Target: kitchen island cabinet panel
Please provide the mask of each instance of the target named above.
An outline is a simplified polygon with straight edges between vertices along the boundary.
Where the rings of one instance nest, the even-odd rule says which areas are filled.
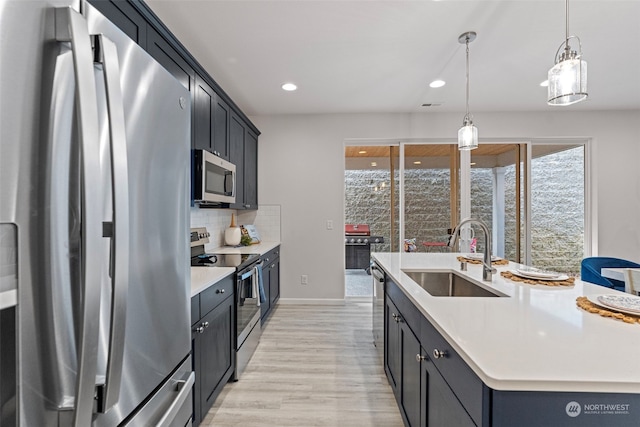
[[[445,425],[466,426],[482,425],[483,407],[485,394],[482,383],[455,353],[445,344],[446,342],[393,281],[388,278],[385,284],[386,299],[385,318],[385,370],[405,422],[406,426],[441,426]],[[437,363],[446,367],[443,373],[437,369]],[[469,414],[470,407],[476,416],[475,421]],[[433,350],[438,352],[436,357]]]
[[[484,386],[482,382],[462,359],[446,340],[444,339],[427,319],[423,317],[421,331],[421,343],[427,354],[431,363],[435,366],[460,401],[478,425],[482,424],[483,398],[483,392]],[[436,358],[434,353],[437,353],[440,357]]]
[[[400,403],[409,426],[420,426],[421,406],[421,365],[420,361],[416,356],[421,355],[421,350],[420,343],[406,323],[400,319],[399,323],[401,358]]]
[[[579,393],[494,391],[492,393],[492,427],[509,427],[517,425],[519,427],[557,426],[570,427],[628,427],[640,425],[640,395],[636,394],[610,393]]]
[[[472,427],[476,426],[472,419],[432,362],[431,357],[424,349],[422,353],[421,372],[421,385],[422,389],[421,408],[421,414],[422,426],[427,427],[454,426],[461,427]]]
[[[387,295],[385,299],[384,322],[385,343],[384,350],[384,368],[391,387],[397,400],[399,400],[400,374],[401,370],[400,333],[397,319],[399,315],[399,311]]]

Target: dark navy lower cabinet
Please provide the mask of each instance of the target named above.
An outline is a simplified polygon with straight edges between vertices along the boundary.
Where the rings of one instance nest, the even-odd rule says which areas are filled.
[[[476,425],[436,367],[431,356],[424,350],[418,337],[425,326],[422,322],[426,320],[411,309],[409,300],[401,294],[393,282],[385,284],[390,291],[385,298],[385,370],[398,404],[405,425],[412,427],[463,427]],[[405,311],[398,310],[398,306],[403,307]]]
[[[396,284],[387,276],[385,284],[385,331],[384,368],[406,426],[411,427],[621,427],[640,426],[640,394],[575,392],[498,391],[487,387],[428,320],[417,309]]]
[[[421,354],[422,359],[421,364],[422,404],[421,421],[421,425],[432,427],[441,426],[472,427],[476,426],[464,407],[453,392],[435,366],[429,355],[423,350]]]

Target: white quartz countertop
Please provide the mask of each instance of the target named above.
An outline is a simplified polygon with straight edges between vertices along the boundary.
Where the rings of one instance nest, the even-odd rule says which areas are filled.
[[[224,278],[235,273],[235,268],[231,267],[191,267],[191,297],[195,296]]]
[[[373,253],[372,256],[468,364],[484,383],[495,390],[509,390],[640,393],[640,323],[629,324],[584,311],[576,306],[576,297],[620,292],[578,280],[573,287],[534,285],[516,283],[500,276],[500,271],[522,267],[514,262],[507,266],[495,266],[498,271],[490,282],[482,282],[482,266],[469,264],[466,272],[461,271],[455,254],[441,253]],[[402,270],[454,271],[474,282],[501,292],[507,297],[433,297],[405,274]]]
[[[191,296],[193,297],[219,281],[235,272],[235,268],[231,267],[191,267]],[[237,247],[220,247],[208,252],[212,253],[227,254],[251,254],[256,253],[263,255],[281,244],[278,242],[261,242],[260,244]]]
[[[258,253],[263,255],[281,244],[280,242],[260,242],[262,243],[246,246],[241,246],[237,247],[231,246],[225,246],[217,248],[212,251],[207,251],[212,253],[229,254],[249,254]]]

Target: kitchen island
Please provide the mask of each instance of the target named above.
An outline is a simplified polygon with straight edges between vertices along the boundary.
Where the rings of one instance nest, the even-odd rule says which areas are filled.
[[[407,370],[402,363],[400,378],[393,378],[393,367],[389,370],[389,359],[404,362],[414,359],[426,365],[432,363],[455,394],[475,425],[595,425],[640,425],[640,323],[629,324],[582,310],[576,306],[576,297],[618,293],[609,289],[577,280],[573,286],[555,286],[531,285],[512,281],[501,276],[500,272],[524,267],[514,263],[497,267],[491,282],[482,282],[482,266],[469,264],[466,272],[461,270],[457,254],[375,253],[371,256],[386,274],[385,293],[387,300],[385,315],[385,339],[394,341],[393,323],[400,323],[400,347],[415,337],[419,354],[391,355],[385,342],[385,367],[391,383],[402,391],[399,403],[407,424],[429,425],[424,408],[411,409],[415,406],[426,406],[424,401],[412,400],[402,381]],[[405,273],[414,271],[453,272],[477,285],[503,296],[491,297],[454,297],[432,296]],[[449,354],[437,355],[425,340],[443,339],[441,346],[450,346]],[[447,359],[459,364],[452,376],[448,377]],[[473,381],[478,381],[477,394],[465,390],[473,388]],[[426,384],[421,384],[418,388],[427,395]],[[469,375],[455,373],[467,370]]]

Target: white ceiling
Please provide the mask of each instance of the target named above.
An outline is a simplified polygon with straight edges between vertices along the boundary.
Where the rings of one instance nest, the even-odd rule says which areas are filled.
[[[465,31],[477,31],[478,37],[470,46],[471,76],[470,112],[491,111],[541,111],[557,109],[587,110],[640,109],[640,0],[570,0],[570,33],[580,37],[588,67],[589,100],[569,107],[551,107],[546,105],[546,89],[539,86],[554,61],[554,54],[565,37],[565,3],[561,0],[386,0],[145,0],[148,4],[246,114],[412,112],[464,112],[465,90],[465,46],[458,43],[458,36]],[[299,88],[296,92],[285,92],[279,87],[286,82],[295,82]],[[438,77],[448,82],[443,88],[431,89],[428,84]],[[437,107],[421,107],[422,103],[443,103]]]

